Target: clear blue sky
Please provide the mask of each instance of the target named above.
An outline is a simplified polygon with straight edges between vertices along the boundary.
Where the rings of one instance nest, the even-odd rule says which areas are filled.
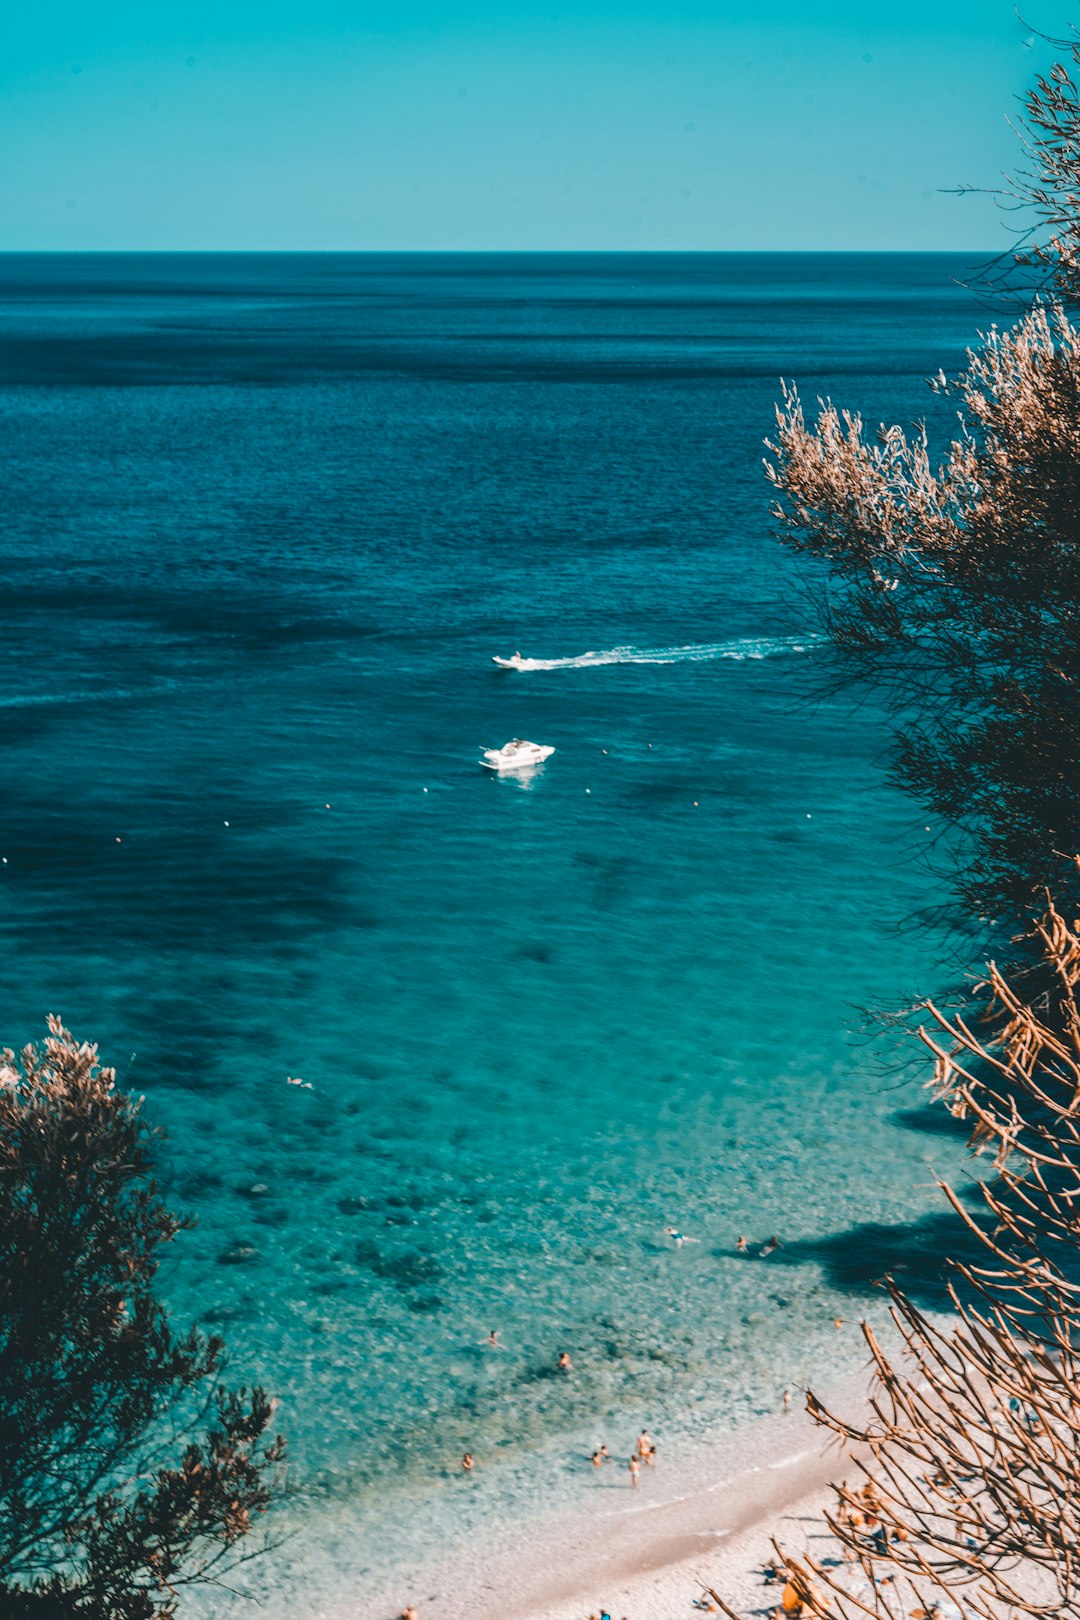
[[[938,194],[958,182],[992,184],[1017,155],[1006,117],[1046,51],[1017,20],[1007,0],[538,0],[57,0],[55,5],[15,3],[0,33],[0,249],[280,248],[285,249],[978,249],[1006,242],[990,203]],[[1031,0],[1029,20],[1055,34],[1080,15],[1075,0]]]

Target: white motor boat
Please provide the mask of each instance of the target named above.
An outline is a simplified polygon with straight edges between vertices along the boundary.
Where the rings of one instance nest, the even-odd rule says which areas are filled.
[[[520,652],[515,652],[513,656],[508,658],[493,656],[493,662],[497,667],[505,669],[523,669],[527,667],[529,661],[523,658]]]
[[[500,749],[491,749],[483,751],[480,763],[487,768],[500,772],[519,770],[537,765],[548,759],[555,751],[553,746],[535,744],[515,737]]]

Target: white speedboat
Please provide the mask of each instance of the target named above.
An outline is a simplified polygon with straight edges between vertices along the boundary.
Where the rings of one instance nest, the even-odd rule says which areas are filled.
[[[497,667],[507,669],[522,669],[527,667],[528,661],[523,658],[520,652],[515,652],[513,656],[508,658],[493,656],[493,662]]]
[[[490,749],[483,751],[480,763],[487,768],[500,772],[518,770],[538,765],[548,759],[555,751],[553,746],[535,744],[521,739],[516,738],[499,749]]]

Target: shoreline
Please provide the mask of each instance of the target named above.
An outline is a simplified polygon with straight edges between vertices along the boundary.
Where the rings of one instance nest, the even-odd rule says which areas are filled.
[[[829,1484],[852,1476],[854,1465],[838,1448],[833,1435],[810,1419],[793,1382],[791,1410],[759,1411],[734,1422],[684,1406],[676,1423],[651,1425],[658,1460],[632,1489],[621,1448],[608,1466],[593,1470],[585,1445],[576,1447],[577,1461],[568,1472],[566,1435],[534,1454],[524,1477],[518,1464],[481,1469],[467,1480],[457,1475],[422,1498],[391,1494],[373,1518],[349,1492],[318,1508],[286,1538],[283,1557],[257,1561],[234,1594],[191,1594],[192,1615],[214,1620],[240,1620],[255,1599],[268,1620],[397,1620],[410,1604],[420,1620],[588,1620],[606,1607],[614,1620],[694,1620],[693,1600],[710,1584],[740,1615],[764,1612],[779,1596],[760,1576],[774,1534],[804,1552],[807,1532],[829,1540],[821,1516]],[[869,1368],[864,1354],[857,1365],[841,1354],[831,1373],[809,1381],[823,1403],[854,1418],[866,1412]]]
[[[814,1447],[773,1463],[758,1465],[695,1496],[685,1497],[644,1510],[641,1523],[623,1523],[603,1545],[593,1545],[523,1593],[513,1605],[514,1620],[580,1620],[604,1607],[629,1620],[669,1620],[680,1613],[695,1614],[692,1603],[709,1584],[733,1607],[759,1607],[773,1589],[765,1587],[759,1570],[771,1553],[771,1536],[781,1535],[790,1519],[819,1518],[839,1461],[835,1453]],[[482,1620],[495,1620],[504,1607],[488,1610]],[[803,1547],[806,1534],[799,1534],[797,1544]]]
[[[640,1488],[628,1487],[621,1463],[599,1472],[594,1501],[536,1522],[511,1526],[477,1544],[465,1544],[437,1565],[417,1569],[407,1589],[392,1597],[385,1589],[366,1600],[335,1603],[322,1611],[329,1620],[395,1620],[409,1602],[422,1620],[583,1620],[607,1606],[615,1620],[669,1620],[698,1613],[691,1605],[707,1582],[735,1608],[760,1609],[776,1589],[764,1586],[759,1567],[770,1554],[770,1537],[790,1522],[792,1546],[804,1548],[807,1534],[828,1537],[820,1516],[831,1483],[851,1473],[852,1463],[838,1451],[832,1436],[797,1407],[784,1415],[758,1419],[703,1443],[693,1458],[666,1471],[661,1458],[653,1470],[643,1468]],[[823,1391],[823,1398],[852,1412],[864,1405],[866,1380],[862,1373]]]

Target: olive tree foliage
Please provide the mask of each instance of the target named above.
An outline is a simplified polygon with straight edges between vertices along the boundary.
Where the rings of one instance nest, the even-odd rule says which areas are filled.
[[[960,893],[981,914],[1022,913],[1040,887],[1073,881],[1062,872],[1060,852],[1080,848],[1080,796],[1075,792],[1080,751],[1080,337],[1060,304],[1037,304],[1009,331],[991,330],[959,379],[934,384],[960,403],[960,431],[935,463],[924,431],[891,426],[870,434],[860,416],[825,402],[811,427],[795,389],[785,388],[768,474],[780,497],[775,510],[795,546],[825,560],[831,577],[827,606],[829,628],[857,671],[892,685],[897,731],[894,770],[899,781],[950,822],[970,833],[970,852],[959,880]]]
[[[45,1042],[0,1056],[0,1613],[21,1620],[160,1620],[175,1613],[182,1587],[216,1577],[247,1553],[240,1546],[276,1493],[284,1442],[267,1438],[275,1403],[260,1389],[228,1389],[219,1382],[223,1345],[219,1338],[175,1332],[154,1289],[162,1251],[189,1222],[169,1209],[152,1177],[152,1134],[142,1118],[141,1101],[118,1087],[114,1071],[100,1065],[96,1047],[78,1042],[52,1018]]]
[[[1075,792],[1080,751],[1080,341],[1069,312],[1080,300],[1080,99],[1068,67],[1058,66],[1027,97],[1027,169],[1013,181],[1013,193],[1037,223],[1018,260],[1042,268],[1046,289],[1013,327],[989,329],[957,378],[936,377],[931,386],[957,408],[957,428],[950,442],[932,447],[925,426],[868,428],[859,413],[822,400],[810,421],[795,387],[785,386],[765,469],[777,495],[774,511],[789,542],[823,562],[825,620],[852,673],[885,686],[896,726],[896,780],[970,838],[958,887],[965,902],[983,916],[1024,916],[1048,883],[1069,910],[1080,889],[1064,857],[1080,847],[1080,795]],[[1080,39],[1069,41],[1070,63],[1080,63]]]

